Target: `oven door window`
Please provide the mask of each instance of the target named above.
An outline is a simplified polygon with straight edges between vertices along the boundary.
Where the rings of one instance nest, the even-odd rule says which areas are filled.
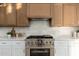
[[[50,56],[50,49],[46,48],[42,49],[44,48],[40,49],[35,49],[37,48],[33,49],[30,49],[30,56]]]

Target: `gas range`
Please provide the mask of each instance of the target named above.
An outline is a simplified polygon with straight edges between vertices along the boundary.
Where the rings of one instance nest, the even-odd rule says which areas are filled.
[[[41,52],[41,56],[42,55],[46,56],[44,55],[49,56],[47,55],[51,56],[49,55],[54,55],[54,38],[52,36],[48,35],[32,35],[28,37],[27,37],[25,45],[26,47],[26,52],[27,54],[25,55],[30,55],[34,56],[38,55],[36,56],[40,56],[40,54]],[[45,54],[46,52],[44,51],[48,51],[49,54]],[[40,50],[40,53],[39,52]],[[45,53],[44,54],[44,52],[45,52]],[[35,53],[36,53],[37,54],[35,54]]]

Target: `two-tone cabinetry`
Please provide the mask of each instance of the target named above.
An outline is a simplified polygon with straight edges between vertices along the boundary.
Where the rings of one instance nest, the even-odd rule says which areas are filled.
[[[29,3],[25,4],[27,3],[15,3],[17,4],[11,3],[6,3],[5,6],[0,6],[0,26],[17,26],[15,27],[20,26],[18,27],[25,26],[29,26],[29,22],[28,18],[30,17],[37,18],[41,17],[42,18],[50,18],[48,17],[52,18],[51,25],[54,26],[79,26],[79,4],[71,4],[57,3],[45,4],[47,3],[36,3],[38,4]]]
[[[0,26],[17,26],[15,27],[20,26],[29,26],[29,22],[28,18],[31,17],[38,18],[42,17],[40,18],[47,18],[51,17],[51,4],[42,4],[44,3],[38,4],[32,4],[20,3],[14,4],[8,3],[8,5],[7,3],[5,7],[0,7]]]
[[[29,22],[28,17],[43,17],[41,18],[46,17],[50,17],[51,13],[50,12],[50,4],[33,4],[19,3],[16,4],[12,3],[7,3],[5,7],[1,6],[0,9],[0,26],[17,26],[15,27],[20,26],[18,27],[25,26],[29,26]]]

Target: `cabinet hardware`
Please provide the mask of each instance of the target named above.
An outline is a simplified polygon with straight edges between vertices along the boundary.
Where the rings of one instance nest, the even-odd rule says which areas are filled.
[[[8,44],[4,42],[3,42],[2,44]]]

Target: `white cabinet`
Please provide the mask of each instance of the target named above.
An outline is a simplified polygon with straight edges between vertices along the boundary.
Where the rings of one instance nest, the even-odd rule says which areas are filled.
[[[18,48],[13,48],[12,51],[12,56],[25,56],[25,53],[23,48],[22,48],[16,47]]]
[[[25,56],[25,41],[18,41],[14,40],[16,41],[0,41],[0,56]]]
[[[8,46],[1,48],[1,56],[11,56],[11,48]]]
[[[69,55],[72,56],[79,56],[79,39],[75,39],[71,41],[70,42]]]
[[[25,56],[25,41],[13,41],[12,44],[12,56]]]
[[[11,56],[11,41],[0,41],[0,56]]]
[[[68,56],[69,54],[69,41],[63,40],[59,40],[61,41],[55,41],[55,56]]]

